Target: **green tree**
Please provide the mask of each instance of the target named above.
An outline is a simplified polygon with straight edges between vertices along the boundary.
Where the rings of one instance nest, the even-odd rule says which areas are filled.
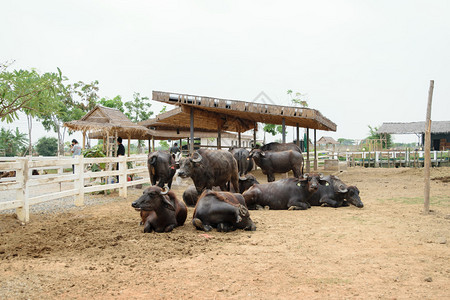
[[[272,134],[272,136],[274,136],[278,133],[282,133],[282,127],[281,125],[269,124],[265,124],[263,128],[264,131],[268,133]]]
[[[381,140],[381,136],[378,132],[377,133],[378,129],[377,127],[373,127],[369,125],[368,124],[369,129],[369,133],[370,135],[365,139],[377,139]],[[382,144],[382,148],[387,149],[389,149],[392,145],[392,138],[390,134],[386,134],[386,144],[383,140]]]
[[[124,104],[120,95],[118,95],[112,99],[105,98],[101,98],[98,102],[100,105],[111,108],[115,108],[119,110],[120,110],[123,114],[125,110],[124,108]]]
[[[160,146],[160,150],[169,150],[170,148],[170,146],[167,141],[163,140],[159,142]]]
[[[354,145],[355,141],[351,139],[339,138],[338,137],[338,142],[342,145],[347,145],[345,146]]]
[[[299,105],[302,107],[308,107],[308,103],[306,99],[308,95],[297,92],[294,94],[292,90],[288,90],[287,93],[288,96],[290,96],[291,100],[290,100],[293,105]]]
[[[35,146],[36,151],[40,154],[38,155],[47,156],[54,156],[57,154],[58,146],[58,141],[56,138],[52,137],[41,137],[38,141]]]
[[[151,105],[152,104],[148,103],[149,99],[148,97],[143,97],[138,93],[134,92],[132,101],[128,101],[124,104],[127,109],[126,115],[132,122],[137,123],[149,119],[152,114],[153,116],[153,111],[150,110]],[[142,153],[142,148],[144,145],[144,141],[138,139],[138,153]]]
[[[71,97],[72,102],[79,108],[86,113],[93,109],[96,106],[99,99],[98,93],[99,89],[98,84],[100,83],[96,80],[89,83],[84,83],[83,81],[79,81],[73,84],[68,84],[67,89]]]
[[[14,133],[11,129],[1,128],[0,133],[0,149],[4,150],[7,157],[16,156],[20,155],[26,151],[26,134],[19,131],[17,127]]]

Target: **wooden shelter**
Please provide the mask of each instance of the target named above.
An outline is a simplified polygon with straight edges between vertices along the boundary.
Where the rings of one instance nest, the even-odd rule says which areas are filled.
[[[103,139],[106,143],[107,156],[116,156],[116,141],[119,136],[124,139],[128,139],[128,156],[130,152],[129,146],[131,139],[136,139],[145,140],[151,138],[151,132],[145,127],[131,122],[120,110],[97,105],[81,119],[76,121],[70,121],[63,124],[71,130],[82,131],[83,135],[83,142],[82,147],[85,148],[85,141],[86,133],[89,133],[89,137],[92,138]]]
[[[189,128],[191,140],[194,136],[194,130],[216,130],[217,134],[217,148],[221,149],[221,134],[224,130],[236,132],[240,135],[243,132],[254,129],[254,141],[256,141],[257,122],[276,124],[281,124],[283,129],[282,142],[286,142],[285,125],[297,127],[297,141],[299,141],[299,127],[303,127],[309,129],[314,129],[314,144],[316,141],[316,130],[332,131],[336,131],[337,125],[322,115],[319,111],[309,108],[274,105],[223,99],[218,98],[165,92],[157,91],[153,91],[151,99],[167,104],[175,105],[179,107],[159,115],[155,119],[162,123],[173,126],[176,128]],[[191,142],[190,152],[193,152],[193,146]],[[307,130],[307,139],[309,139],[309,130]],[[309,152],[309,145],[306,150]],[[241,145],[239,137],[239,147]]]

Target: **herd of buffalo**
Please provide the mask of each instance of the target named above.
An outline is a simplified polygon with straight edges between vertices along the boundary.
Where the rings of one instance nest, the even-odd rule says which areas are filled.
[[[228,151],[200,149],[188,157],[182,158],[176,161],[174,156],[164,151],[150,152],[148,159],[148,168],[152,186],[146,189],[141,197],[132,203],[132,207],[140,212],[144,232],[168,232],[179,226],[183,225],[187,217],[187,206],[195,206],[192,223],[199,230],[209,231],[213,228],[224,232],[240,229],[255,231],[256,227],[250,217],[249,209],[304,210],[314,206],[324,206],[339,207],[351,204],[359,208],[363,207],[357,186],[348,186],[336,176],[313,173],[303,173],[303,156],[299,147],[292,143],[270,143],[257,149],[248,150],[241,148],[233,148]],[[182,178],[190,177],[194,183],[183,192],[183,202],[170,190],[175,172]],[[260,184],[250,172],[254,166],[254,162],[267,177],[268,183]],[[293,170],[294,177],[275,181],[274,173],[285,173]]]

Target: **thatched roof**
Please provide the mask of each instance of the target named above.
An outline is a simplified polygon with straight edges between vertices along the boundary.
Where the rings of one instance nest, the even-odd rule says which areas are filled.
[[[105,134],[115,135],[116,133],[123,138],[140,139],[147,139],[151,137],[149,130],[145,127],[131,122],[120,110],[97,105],[81,119],[76,121],[72,121],[64,123],[64,126],[70,128],[71,130],[78,131],[90,132],[103,137]]]
[[[426,125],[425,127],[425,122],[413,122],[405,123],[395,122],[397,123],[391,122],[393,123],[383,123],[381,127],[377,131],[378,133],[397,134],[420,134],[425,133]],[[431,121],[431,133],[450,133],[450,121]]]
[[[330,144],[339,144],[339,142],[338,142],[331,137],[326,137],[324,136],[320,138],[317,142],[317,144],[325,144],[323,145]]]
[[[274,105],[215,98],[182,94],[153,91],[152,99],[163,103],[180,106],[179,107],[156,117],[157,120],[164,123],[186,127],[190,127],[190,113],[193,112],[194,116],[194,126],[196,130],[200,129],[217,130],[219,123],[223,130],[238,132],[244,132],[254,128],[256,122],[261,122],[275,124],[282,124],[283,120],[287,126],[298,126],[307,128],[331,131],[336,131],[336,124],[322,115],[319,111],[313,109],[287,106]]]

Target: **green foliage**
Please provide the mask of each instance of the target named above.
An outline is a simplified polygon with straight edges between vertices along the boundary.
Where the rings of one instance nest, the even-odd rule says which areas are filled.
[[[38,141],[35,147],[37,152],[40,154],[38,155],[47,156],[54,156],[57,154],[58,146],[58,142],[56,138],[52,137],[41,137]]]
[[[349,145],[354,145],[355,143],[356,142],[352,139],[338,138],[338,142],[342,145],[351,146]]]
[[[100,83],[96,80],[89,83],[84,83],[83,81],[79,81],[73,84],[67,86],[67,90],[68,90],[72,101],[79,109],[86,113],[94,108],[99,98],[98,93],[99,89],[98,84]]]
[[[142,121],[149,119],[150,117],[153,113],[150,109],[151,105],[152,104],[148,103],[149,99],[148,97],[143,97],[138,93],[135,92],[133,95],[133,101],[129,101],[124,104],[127,109],[126,115],[131,121],[136,123]]]
[[[26,149],[26,134],[20,132],[16,126],[15,132],[9,129],[1,128],[0,133],[0,149],[3,149],[5,152],[5,156],[9,157],[21,155]]]
[[[381,136],[378,132],[377,134],[378,128],[376,127],[372,127],[369,125],[368,124],[369,129],[369,133],[370,135],[366,138],[369,139],[381,139]],[[383,142],[382,148],[389,149],[392,145],[392,138],[390,134],[387,134],[386,137],[386,144]]]
[[[282,127],[281,125],[269,124],[265,124],[263,128],[264,131],[273,135],[274,136],[278,133],[282,133]]]
[[[159,113],[161,114],[166,112],[167,110],[167,106],[166,105],[164,106],[163,107]]]
[[[106,155],[103,151],[103,147],[102,144],[97,144],[97,145],[91,148],[82,150],[82,155],[85,157],[106,157]],[[106,166],[106,163],[94,164],[96,163],[92,164],[91,169],[92,172],[96,172],[101,170],[105,170]]]
[[[292,90],[288,90],[287,93],[291,98],[291,103],[294,105],[299,105],[302,107],[308,107],[308,103],[306,99],[307,95],[299,92],[296,92],[294,95]]]
[[[112,99],[105,98],[101,98],[98,102],[100,105],[111,108],[116,108],[122,112],[126,111],[124,109],[124,104],[122,101],[122,97],[119,95],[118,95]]]
[[[18,119],[18,111],[22,111],[34,117],[47,113],[54,108],[55,94],[55,88],[62,80],[62,74],[58,68],[58,73],[45,73],[41,75],[35,70],[19,70],[7,71],[7,66],[1,64],[0,69],[0,120],[10,123]]]
[[[159,142],[161,150],[169,150],[170,148],[170,147],[168,143],[169,142],[162,140],[164,141],[161,141]]]

